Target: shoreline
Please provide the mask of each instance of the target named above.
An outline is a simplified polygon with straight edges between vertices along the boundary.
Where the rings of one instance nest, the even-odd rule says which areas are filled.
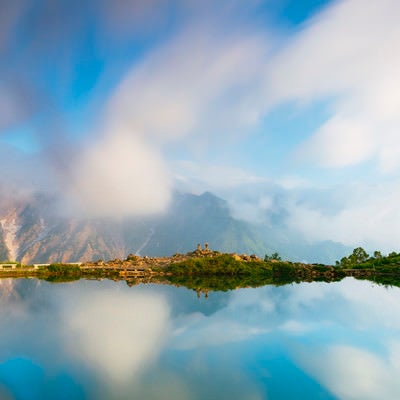
[[[183,254],[175,254],[169,257],[143,257],[131,254],[124,260],[116,259],[105,262],[101,260],[95,262],[46,264],[36,264],[28,266],[21,266],[15,263],[0,264],[0,278],[36,278],[56,282],[69,281],[81,279],[111,279],[116,281],[123,280],[129,285],[140,283],[165,283],[182,285],[193,289],[206,288],[213,290],[226,290],[239,287],[251,287],[269,284],[279,285],[287,283],[321,281],[331,282],[340,280],[346,277],[353,277],[359,279],[368,279],[378,283],[400,285],[400,271],[396,263],[392,263],[395,267],[388,269],[387,264],[383,267],[359,264],[349,268],[336,265],[313,264],[276,260],[265,261],[254,255],[230,253],[221,252],[198,248],[194,251]]]

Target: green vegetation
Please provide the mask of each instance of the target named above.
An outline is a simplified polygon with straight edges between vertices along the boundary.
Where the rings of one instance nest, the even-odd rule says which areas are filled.
[[[265,262],[272,261],[282,261],[282,259],[278,252],[275,252],[271,255],[265,254],[264,259]]]
[[[81,276],[79,275],[46,275],[41,278],[42,279],[49,282],[59,283],[76,281],[81,279]]]
[[[47,280],[55,281],[64,280],[62,281],[69,280],[73,280],[80,279],[82,275],[81,268],[80,270],[79,266],[57,263],[42,267],[39,270],[39,276],[43,277]]]
[[[167,274],[167,281],[174,284],[184,286],[196,290],[230,290],[241,287],[256,287],[270,284],[279,285],[306,280],[324,280],[328,281],[336,279],[341,279],[345,274],[341,271],[337,270],[337,277],[333,267],[320,264],[311,265],[286,261],[278,261],[279,254],[275,253],[267,258],[267,261],[261,261],[255,260],[249,261],[239,260],[231,255],[225,254],[212,257],[204,257],[194,258],[178,263],[173,264],[162,270]]]
[[[65,264],[59,263],[55,263],[48,266],[41,267],[38,272],[38,276],[48,281],[57,282],[66,282],[76,280],[83,278],[110,278],[114,279],[119,277],[119,271],[108,269],[97,268],[86,270],[82,270],[79,266],[75,265]]]
[[[255,256],[224,254],[208,251],[204,253],[193,252],[178,258],[185,261],[175,262],[175,258],[151,259],[147,257],[141,258],[132,254],[126,259],[127,263],[118,260],[80,266],[72,264],[53,264],[36,268],[17,264],[18,268],[10,268],[2,270],[3,276],[34,276],[51,281],[68,281],[84,278],[90,278],[130,279],[138,277],[136,267],[140,266],[140,275],[144,280],[154,279],[160,283],[165,282],[184,286],[198,290],[228,290],[240,287],[255,287],[270,284],[279,285],[294,282],[323,280],[328,281],[339,280],[346,276],[352,276],[361,279],[369,279],[382,284],[400,286],[400,254],[393,252],[386,256],[379,251],[375,251],[371,257],[363,248],[358,247],[348,256],[336,262],[336,266],[283,261],[278,253],[266,254],[263,261]]]
[[[14,261],[10,261],[6,260],[8,261],[1,261],[0,264],[8,264],[12,265],[11,264],[16,266],[17,268],[22,266],[21,265],[19,262]]]
[[[301,264],[283,261],[278,261],[274,262],[273,261],[269,262],[266,262],[266,264],[271,266],[273,273],[275,277],[285,278],[296,277],[301,269]]]
[[[345,269],[350,269],[363,271],[368,271],[375,274],[400,274],[400,254],[392,252],[387,256],[383,256],[380,251],[375,251],[373,256],[370,256],[360,247],[353,250],[353,253],[347,257],[343,257],[341,260],[336,262],[337,267]]]
[[[165,282],[189,288],[198,291],[225,291],[248,287],[256,287],[268,285],[273,285],[278,286],[305,281],[334,281],[342,279],[345,275],[341,270],[333,270],[332,267],[320,264],[308,265],[283,261],[256,262],[252,261],[237,261],[231,256],[223,256],[215,257],[213,263],[209,257],[190,260],[187,262],[176,264],[168,268],[169,275],[165,278]]]
[[[336,262],[336,265],[345,268],[350,268],[356,265],[362,264],[362,263],[366,262],[369,258],[369,256],[363,248],[359,247],[354,249],[352,254],[347,257],[343,257],[341,260]],[[374,253],[379,253],[380,255],[379,251]]]
[[[348,257],[344,257],[333,266],[321,264],[306,264],[287,261],[283,261],[277,252],[266,256],[263,261],[249,261],[239,260],[230,255],[224,254],[214,257],[193,258],[183,262],[171,265],[164,270],[168,275],[167,280],[171,283],[184,286],[196,290],[229,290],[241,287],[255,287],[269,284],[278,285],[296,282],[309,281],[337,281],[347,276],[352,276],[359,279],[368,279],[380,284],[400,286],[400,254],[393,252],[386,256],[376,250],[371,257],[363,248],[357,247]]]
[[[272,268],[267,263],[260,261],[243,261],[235,259],[233,256],[227,254],[223,254],[213,257],[204,257],[194,258],[181,262],[172,264],[165,268],[163,271],[170,275],[182,276],[183,275],[209,276],[232,275],[230,276],[251,275],[255,275],[272,276]]]

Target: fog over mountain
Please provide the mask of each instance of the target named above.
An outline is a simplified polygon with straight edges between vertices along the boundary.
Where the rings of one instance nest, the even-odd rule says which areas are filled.
[[[220,251],[256,254],[262,257],[267,253],[278,251],[285,257],[295,260],[333,262],[347,253],[348,249],[342,245],[331,242],[319,242],[309,243],[298,235],[284,227],[284,219],[277,217],[272,226],[251,223],[233,218],[227,203],[209,192],[199,195],[175,193],[168,212],[153,216],[129,218],[94,218],[88,219],[60,216],[57,211],[57,201],[53,198],[43,195],[36,195],[17,202],[5,202],[0,211],[1,230],[0,235],[0,260],[13,259],[24,263],[43,262],[68,262],[120,258],[124,258],[130,253],[152,256],[162,256],[188,252],[194,249],[198,243],[209,243],[211,248]]]

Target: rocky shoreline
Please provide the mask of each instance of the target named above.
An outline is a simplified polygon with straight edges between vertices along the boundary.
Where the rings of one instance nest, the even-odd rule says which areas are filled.
[[[34,275],[39,274],[44,271],[50,266],[57,265],[65,267],[78,268],[83,272],[102,272],[111,271],[120,272],[122,276],[127,273],[136,273],[140,275],[147,275],[162,274],[164,269],[173,264],[181,263],[192,259],[211,258],[220,256],[225,253],[209,249],[207,242],[203,248],[198,244],[196,250],[183,254],[177,253],[171,256],[161,257],[156,257],[140,256],[133,254],[129,254],[126,259],[115,259],[106,261],[102,260],[83,262],[42,264],[20,265],[17,263],[0,263],[0,276],[9,276],[22,275],[29,273]],[[262,262],[262,259],[253,254],[253,255],[230,253],[229,256],[238,261],[243,262],[250,262],[255,261]]]
[[[296,282],[321,280],[326,281],[336,281],[349,276],[361,279],[396,281],[400,274],[364,268],[344,268],[330,265],[298,263],[286,261],[271,260],[265,261],[255,255],[251,255],[231,253],[227,254],[210,249],[207,242],[203,249],[199,244],[195,250],[184,254],[175,254],[169,257],[152,257],[129,254],[126,259],[115,259],[107,261],[100,260],[93,262],[49,264],[35,264],[28,266],[21,266],[16,263],[0,264],[0,278],[11,277],[33,277],[55,281],[72,280],[81,278],[125,280],[130,284],[143,283],[174,283],[191,282],[195,278],[207,277],[206,282],[213,280],[213,285],[219,285],[218,281],[229,280],[233,281],[232,286],[238,285],[237,281],[250,282],[254,286],[271,283],[278,284],[285,282]]]

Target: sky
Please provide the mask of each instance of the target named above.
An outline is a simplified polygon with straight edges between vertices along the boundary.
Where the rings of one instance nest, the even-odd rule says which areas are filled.
[[[395,0],[247,0],[112,0],[0,0],[0,183],[5,191],[43,191],[62,195],[64,211],[85,216],[138,216],[165,212],[175,191],[201,193],[208,190],[227,200],[233,216],[253,222],[269,224],[274,215],[284,213],[286,226],[312,241],[332,240],[351,246],[362,246],[388,251],[399,249],[400,219],[400,51],[399,1]]]

